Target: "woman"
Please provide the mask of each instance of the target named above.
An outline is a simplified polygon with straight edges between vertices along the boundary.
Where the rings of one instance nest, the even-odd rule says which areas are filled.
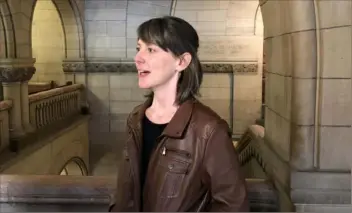
[[[137,52],[135,58],[135,63],[138,71],[139,87],[152,90],[145,103],[138,106],[131,112],[127,120],[128,139],[125,144],[124,155],[120,168],[115,203],[111,206],[110,211],[214,211],[249,211],[245,181],[241,174],[238,158],[233,146],[227,123],[209,108],[196,100],[202,80],[202,70],[197,54],[199,43],[198,35],[193,27],[181,18],[168,17],[150,19],[139,26],[138,33]]]

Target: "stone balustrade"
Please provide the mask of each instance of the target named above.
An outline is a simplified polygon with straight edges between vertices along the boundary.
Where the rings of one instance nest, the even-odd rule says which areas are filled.
[[[34,128],[39,129],[44,127],[55,122],[63,119],[68,118],[73,115],[79,113],[80,109],[80,101],[81,103],[83,85],[79,84],[74,84],[72,85],[66,86],[45,91],[29,95],[29,105],[30,123]]]
[[[12,101],[10,100],[5,100],[0,102],[0,151],[1,151],[9,145],[9,131],[10,133],[9,117],[10,111],[12,107]]]
[[[0,177],[1,184],[0,191],[0,209],[4,212],[15,212],[19,211],[24,212],[47,211],[47,210],[59,212],[107,212],[109,205],[111,202],[116,189],[116,178],[112,176],[77,176],[43,175],[2,175]],[[246,179],[251,211],[256,212],[272,212],[277,210],[278,203],[275,190],[268,180],[262,179]]]

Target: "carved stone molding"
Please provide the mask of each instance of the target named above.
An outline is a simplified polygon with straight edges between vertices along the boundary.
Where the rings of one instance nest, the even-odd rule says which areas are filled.
[[[70,62],[72,63],[63,63],[63,71],[66,72],[84,72],[85,70],[85,64],[83,63],[74,63]]]
[[[36,68],[33,66],[30,66],[26,67],[0,67],[0,81],[3,82],[9,83],[10,82],[20,82],[29,81],[32,77],[36,71]]]
[[[233,69],[232,64],[216,64],[206,63],[202,63],[202,68],[204,73],[232,73],[233,71]]]
[[[256,74],[258,71],[258,65],[256,64],[234,64],[233,67],[233,72],[239,74]]]
[[[74,72],[78,72],[78,73],[82,72],[97,73],[107,73],[105,72],[112,73],[122,73],[135,72],[137,71],[135,67],[134,63],[109,62],[106,63],[102,62],[72,62],[64,62],[63,65],[63,71],[67,73]]]
[[[124,73],[135,72],[137,71],[134,62],[83,62],[81,61],[77,62],[71,61],[67,61],[63,63],[63,71],[66,73],[79,73],[83,72],[94,73]],[[236,63],[230,64],[232,63],[208,63],[204,62],[206,63],[202,63],[202,68],[204,73],[224,73],[247,74],[256,74],[258,71],[258,65],[254,63],[242,63],[240,64]]]

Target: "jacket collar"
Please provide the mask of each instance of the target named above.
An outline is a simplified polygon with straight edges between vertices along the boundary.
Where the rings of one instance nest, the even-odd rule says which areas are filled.
[[[177,138],[181,138],[187,127],[191,118],[192,112],[193,112],[194,104],[197,100],[190,100],[186,101],[180,105],[175,114],[169,123],[166,127],[163,132],[163,135],[168,135],[166,136]],[[130,127],[136,130],[141,132],[142,130],[142,121],[145,114],[146,109],[150,106],[152,102],[152,98],[148,98],[144,103],[135,108],[132,112],[132,117],[130,121]]]

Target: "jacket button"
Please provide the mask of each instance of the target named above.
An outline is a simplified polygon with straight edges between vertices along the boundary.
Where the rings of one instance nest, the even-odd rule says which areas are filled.
[[[168,167],[171,171],[174,167],[174,165],[173,164],[169,164]]]

